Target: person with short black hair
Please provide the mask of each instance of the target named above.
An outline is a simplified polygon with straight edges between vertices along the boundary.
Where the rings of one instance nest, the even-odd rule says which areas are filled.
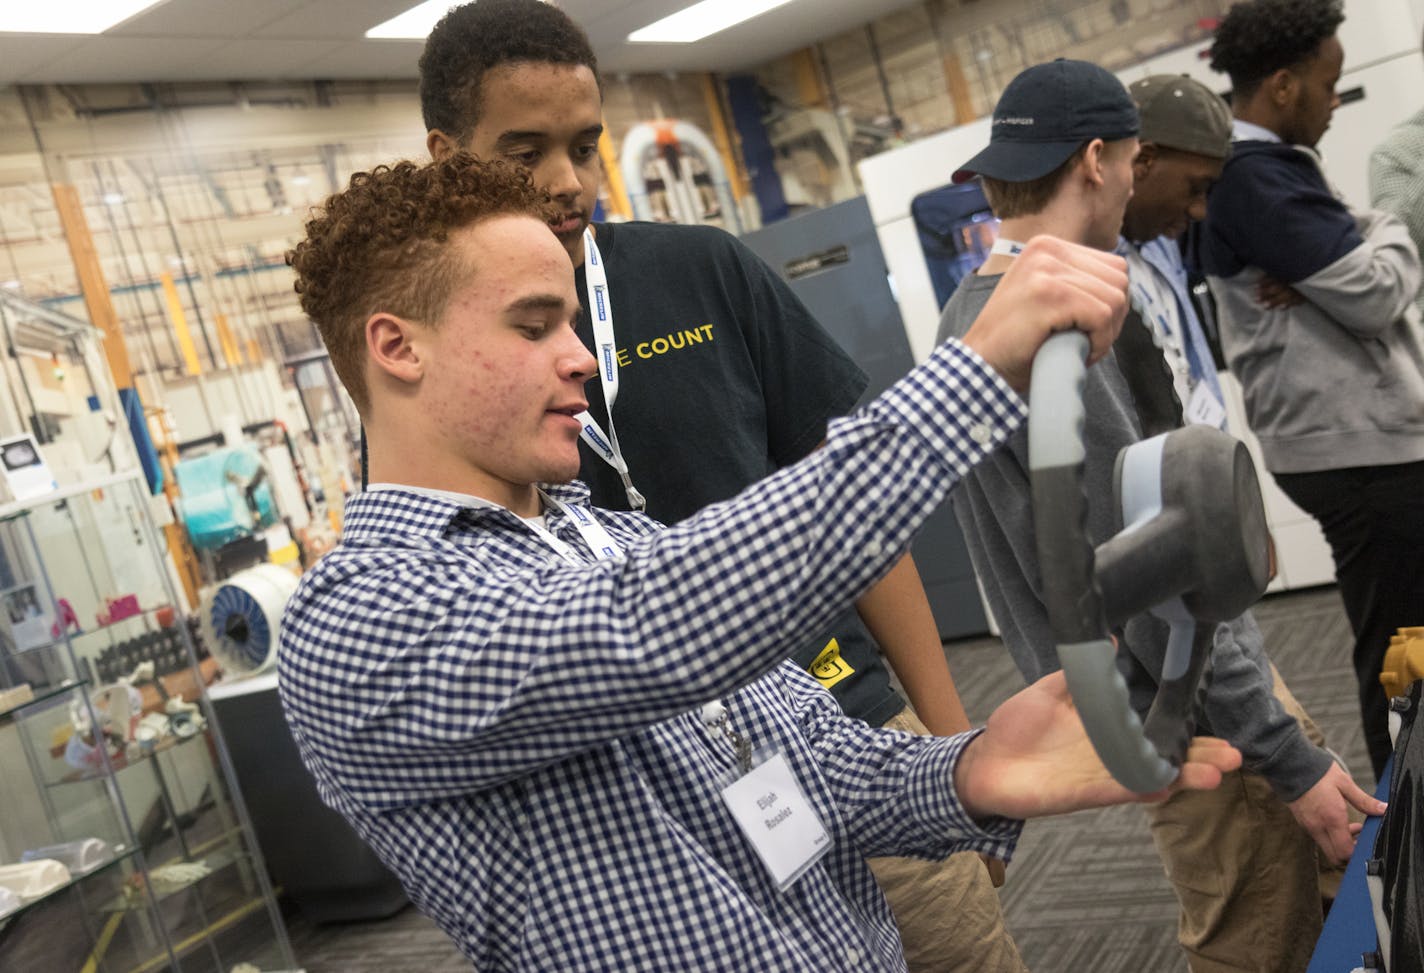
[[[1296,71],[1322,54],[1331,59],[1339,42],[1331,43],[1344,19],[1342,0],[1253,0],[1233,5],[1216,29],[1210,51],[1210,68],[1229,76],[1232,86],[1232,102],[1235,107],[1254,97],[1265,83],[1283,71]],[[1313,146],[1325,129],[1322,124],[1315,134],[1291,132],[1296,143]],[[1333,96],[1333,84],[1328,97],[1321,100],[1328,105]]]
[[[1324,173],[1316,148],[1340,102],[1335,91],[1345,55],[1335,31],[1344,20],[1340,0],[1252,0],[1232,6],[1218,28],[1212,49],[1212,65],[1232,78],[1235,149],[1211,195],[1197,254],[1217,303],[1222,346],[1228,364],[1242,385],[1248,421],[1259,442],[1266,467],[1285,494],[1319,523],[1332,550],[1339,589],[1355,636],[1353,657],[1365,737],[1375,776],[1379,776],[1392,750],[1388,724],[1388,702],[1378,676],[1392,634],[1401,626],[1417,624],[1424,594],[1424,417],[1424,340],[1414,303],[1421,281],[1420,259],[1405,226],[1389,212],[1353,210],[1337,196]]]

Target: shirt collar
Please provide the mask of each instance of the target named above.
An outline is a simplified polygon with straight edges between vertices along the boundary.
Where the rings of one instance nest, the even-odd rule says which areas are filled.
[[[516,515],[492,501],[466,494],[392,483],[371,484],[345,505],[342,542],[419,538],[438,539],[446,534],[455,518],[463,513],[471,523],[507,518],[518,520]],[[541,484],[540,488],[551,497],[569,504],[587,507],[590,503],[590,491],[584,483],[576,480],[566,484]]]
[[[1232,136],[1234,141],[1261,141],[1277,143],[1284,142],[1277,134],[1263,127],[1250,122],[1239,119],[1233,119],[1232,128]]]

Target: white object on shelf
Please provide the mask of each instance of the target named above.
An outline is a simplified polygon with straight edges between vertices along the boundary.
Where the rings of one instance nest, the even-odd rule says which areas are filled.
[[[0,712],[4,712],[34,700],[34,692],[29,683],[22,683],[11,688],[0,691]]]
[[[25,851],[21,856],[22,863],[29,863],[46,859],[57,861],[66,867],[72,876],[84,875],[113,859],[113,853],[108,843],[98,838],[90,837],[60,844],[42,847]]]
[[[11,497],[18,501],[23,501],[46,495],[57,490],[59,485],[40,452],[38,444],[32,434],[27,433],[0,440],[0,473]]]
[[[0,887],[0,919],[19,909],[24,903],[16,893],[9,889],[4,887]]]
[[[50,859],[40,859],[34,861],[0,866],[0,887],[8,889],[26,903],[33,901],[67,884],[71,878],[70,872],[61,862]]]

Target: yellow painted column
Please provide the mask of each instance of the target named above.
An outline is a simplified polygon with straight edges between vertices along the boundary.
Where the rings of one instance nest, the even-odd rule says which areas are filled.
[[[974,106],[972,94],[959,57],[945,39],[941,13],[935,3],[926,3],[925,8],[941,59],[947,92],[954,107],[956,123],[962,125],[974,120],[977,116]]]
[[[599,137],[598,150],[604,168],[605,184],[608,190],[612,211],[628,219],[632,219],[634,215],[610,136],[606,126]]]
[[[102,332],[102,347],[116,389],[135,389],[134,377],[122,330],[77,191],[71,183],[52,183],[51,188],[62,227],[92,324]],[[201,583],[196,558],[184,530],[175,522],[162,528],[169,550],[190,605],[198,606],[198,588]],[[171,464],[164,464],[165,493],[171,503],[176,489]],[[162,276],[171,307],[177,302],[177,292],[169,274]],[[197,357],[189,337],[186,348],[191,370],[196,374]],[[182,333],[186,336],[186,323]]]
[[[71,183],[53,183],[51,187],[57,210],[91,323],[103,333],[102,346],[116,387],[122,389],[132,388],[134,384],[131,365],[120,322],[114,307],[77,191]]]
[[[186,318],[185,312],[172,275],[165,271],[160,278],[171,322],[178,340],[188,375],[201,375],[201,366]]]
[[[242,364],[242,354],[226,315],[220,312],[215,315],[216,329],[226,364],[230,367]]]
[[[829,97],[815,52],[809,48],[804,48],[795,52],[790,56],[799,97],[804,107],[828,109],[830,105]]]
[[[749,181],[739,152],[735,150],[723,107],[716,78],[709,73],[702,75],[704,97],[711,124],[713,140],[722,158],[734,196],[739,202],[750,194]]]

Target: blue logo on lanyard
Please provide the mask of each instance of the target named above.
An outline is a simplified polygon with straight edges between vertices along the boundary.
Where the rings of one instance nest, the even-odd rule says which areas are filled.
[[[610,344],[604,344],[602,349],[604,360],[604,374],[611,379],[615,372],[615,365],[613,357],[613,346]]]
[[[613,451],[606,441],[602,438],[594,425],[590,423],[584,425],[583,430],[586,437],[591,440],[594,445],[606,455],[611,456]]]
[[[600,321],[607,321],[607,311],[604,294],[604,287],[601,285],[595,285],[594,290],[594,296],[596,307],[597,316]]]

